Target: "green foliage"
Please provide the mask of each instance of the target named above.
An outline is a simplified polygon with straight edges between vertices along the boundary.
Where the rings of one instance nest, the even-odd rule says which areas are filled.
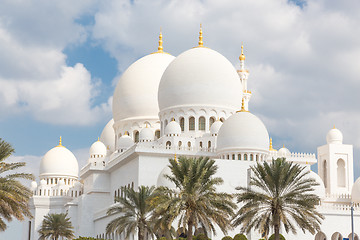
[[[313,234],[320,229],[321,219],[325,218],[320,213],[316,211],[316,206],[319,202],[319,197],[315,195],[313,187],[319,184],[313,179],[308,177],[309,171],[299,165],[288,161],[284,158],[279,158],[269,163],[265,162],[263,163],[257,162],[256,166],[250,166],[253,173],[250,182],[252,188],[244,187],[235,188],[241,192],[237,194],[237,202],[243,205],[239,210],[236,215],[233,222],[234,227],[241,225],[241,231],[248,233],[254,228],[265,234],[269,234],[271,227],[276,235],[279,231],[282,224],[285,230],[296,234],[296,225],[301,226],[302,230],[307,230]],[[287,217],[292,215],[292,219]]]
[[[120,203],[110,208],[107,212],[107,215],[111,215],[121,213],[121,216],[116,218],[109,223],[106,228],[106,233],[109,234],[115,232],[116,234],[120,234],[124,232],[127,239],[130,235],[130,234],[137,231],[138,235],[138,240],[144,240],[147,234],[152,235],[154,234],[153,224],[150,218],[153,208],[151,203],[153,200],[155,187],[153,186],[150,187],[146,186],[139,186],[138,192],[131,188],[124,188],[125,193],[124,196],[118,197],[115,199]]]
[[[243,234],[236,234],[233,239],[234,240],[248,240],[246,236]]]
[[[205,234],[201,233],[199,234],[193,238],[195,239],[193,240],[208,240],[209,239]]]
[[[7,227],[5,221],[10,222],[15,218],[21,221],[27,217],[31,218],[32,216],[29,210],[28,203],[29,200],[32,195],[32,191],[23,185],[18,179],[25,179],[34,180],[34,176],[30,174],[14,172],[19,168],[25,166],[25,162],[17,162],[11,163],[3,162],[10,156],[15,152],[11,145],[0,138],[0,231],[5,231]]]
[[[221,239],[223,240],[233,240],[233,238],[229,236],[226,236]]]
[[[158,239],[160,240],[167,240],[166,237],[162,237],[160,238]]]
[[[69,238],[71,239],[76,236],[74,236],[73,227],[70,221],[70,219],[67,215],[67,213],[53,214],[49,214],[45,216],[42,222],[42,224],[39,230],[39,236],[40,234],[39,240],[43,240],[51,238],[56,240],[61,238],[59,237],[65,238]]]
[[[182,220],[179,225],[189,230],[186,233],[188,240],[192,239],[192,230],[194,226],[205,226],[206,229],[215,229],[214,224],[218,225],[225,234],[231,226],[230,218],[233,214],[233,211],[236,207],[232,200],[232,195],[225,193],[216,191],[216,187],[224,182],[222,179],[214,176],[218,168],[215,164],[215,161],[208,158],[192,158],[180,157],[177,162],[174,158],[169,160],[170,165],[171,175],[164,176],[176,185],[177,190],[166,187],[160,187],[156,190],[158,197],[154,203],[156,207],[154,217],[154,221],[169,227],[177,218]]]
[[[275,234],[272,234],[269,239],[270,240],[275,240]],[[280,236],[280,240],[286,240],[284,236],[282,234],[278,235]]]

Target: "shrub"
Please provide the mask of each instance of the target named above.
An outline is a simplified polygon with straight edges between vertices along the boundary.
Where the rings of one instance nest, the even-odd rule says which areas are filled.
[[[223,240],[233,240],[233,238],[229,236],[226,236],[221,239]]]
[[[160,240],[167,240],[166,237],[162,237],[160,238],[158,239]]]
[[[248,240],[246,236],[243,234],[236,234],[233,239],[234,240]]]
[[[270,240],[275,240],[275,234],[272,234],[269,239]],[[280,240],[286,240],[284,236],[281,234],[280,235]]]

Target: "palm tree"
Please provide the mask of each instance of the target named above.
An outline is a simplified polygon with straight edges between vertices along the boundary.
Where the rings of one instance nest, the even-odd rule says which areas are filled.
[[[222,179],[213,175],[217,172],[217,167],[214,160],[209,160],[209,158],[192,158],[180,157],[178,161],[171,159],[169,161],[172,174],[164,176],[175,184],[176,188],[172,189],[165,187],[160,187],[156,190],[157,196],[154,202],[157,206],[153,218],[162,220],[160,222],[167,224],[168,230],[175,219],[179,219],[178,228],[183,227],[186,231],[187,239],[192,240],[193,236],[193,228],[197,228],[201,227],[205,228],[207,232],[212,232],[216,234],[214,223],[219,226],[225,234],[231,226],[231,218],[236,207],[232,200],[232,195],[225,193],[216,191],[216,187],[223,183]]]
[[[32,216],[29,210],[28,203],[29,198],[32,196],[32,192],[19,181],[19,179],[26,179],[33,180],[34,176],[30,174],[13,172],[19,168],[25,166],[25,163],[23,162],[8,163],[4,162],[14,151],[10,144],[6,142],[0,138],[0,205],[0,231],[4,231],[7,226],[4,220],[11,221],[14,217],[19,220],[24,220],[24,217],[32,217]]]
[[[39,232],[40,236],[39,240],[43,240],[48,239],[58,240],[60,237],[64,237],[70,239],[75,238],[73,228],[70,219],[67,215],[67,213],[61,213],[59,214],[49,214],[44,217],[42,224],[38,232]]]
[[[124,196],[118,197],[116,199],[119,203],[116,204],[107,211],[107,215],[117,214],[118,213],[122,215],[113,220],[107,225],[106,229],[106,233],[109,234],[114,232],[118,234],[125,233],[127,238],[129,237],[131,233],[135,233],[137,230],[138,236],[138,240],[142,240],[149,235],[153,235],[152,223],[150,219],[153,209],[150,202],[151,202],[154,196],[155,186],[147,187],[149,186],[139,186],[138,192],[131,188],[124,188]]]
[[[258,229],[262,234],[269,235],[270,226],[274,230],[275,240],[279,240],[279,234],[280,226],[283,225],[287,233],[290,229],[296,235],[296,225],[300,227],[303,231],[308,230],[313,234],[320,229],[320,223],[323,217],[320,213],[316,211],[315,207],[320,201],[319,197],[313,193],[313,187],[319,184],[315,180],[307,176],[309,172],[299,165],[288,162],[283,158],[279,158],[269,163],[258,163],[250,168],[255,176],[251,177],[249,187],[237,187],[236,189],[241,191],[237,195],[237,202],[244,204],[237,213],[233,223],[234,227],[241,225],[241,231],[249,233],[252,228]]]

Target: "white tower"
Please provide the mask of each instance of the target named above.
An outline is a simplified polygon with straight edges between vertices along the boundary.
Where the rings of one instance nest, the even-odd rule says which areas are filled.
[[[248,106],[252,93],[251,95],[251,91],[248,90],[247,86],[247,82],[249,74],[249,72],[246,68],[245,70],[245,56],[243,52],[243,44],[241,47],[241,55],[239,56],[240,64],[240,68],[237,72],[239,76],[242,87],[244,102],[246,112],[247,111],[249,110]]]
[[[341,132],[335,127],[329,131],[326,137],[327,143],[328,144],[318,147],[318,172],[324,183],[327,194],[351,194],[352,186],[354,181],[353,170],[353,145],[343,144],[343,136]]]

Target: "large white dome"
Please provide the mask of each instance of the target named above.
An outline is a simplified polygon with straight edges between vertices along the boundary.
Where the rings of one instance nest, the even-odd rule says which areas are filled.
[[[103,130],[100,137],[100,140],[106,147],[111,153],[115,151],[115,132],[113,127],[114,123],[114,121],[112,118],[106,125]]]
[[[314,191],[314,194],[318,195],[321,198],[325,198],[325,187],[323,182],[320,176],[316,173],[310,170],[308,175],[308,178],[313,178],[319,185],[313,187]]]
[[[159,112],[157,94],[158,96],[158,86],[163,73],[169,64],[175,57],[166,53],[155,53],[146,56],[138,60],[129,67],[122,75],[117,84],[113,97],[113,103],[112,107],[113,111],[113,117],[116,122],[120,120],[132,118],[153,117],[157,118]]]
[[[73,153],[63,146],[59,145],[59,146],[55,147],[48,151],[42,159],[40,165],[40,177],[51,176],[61,176],[78,177],[78,162],[76,158]]]
[[[236,110],[240,108],[242,96],[242,89],[239,77],[234,67],[226,58],[216,51],[203,47],[197,47],[184,52],[178,56],[175,60],[171,62],[161,78],[158,95],[160,112],[172,107],[193,106],[215,106],[224,107]]]
[[[237,112],[231,116],[224,122],[219,131],[217,139],[217,150],[222,152],[227,151],[238,151],[244,150],[255,151],[268,152],[269,148],[269,137],[268,132],[265,126],[261,120],[250,112]]]
[[[352,190],[351,197],[353,202],[356,203],[360,203],[360,176],[355,182],[352,188]]]

